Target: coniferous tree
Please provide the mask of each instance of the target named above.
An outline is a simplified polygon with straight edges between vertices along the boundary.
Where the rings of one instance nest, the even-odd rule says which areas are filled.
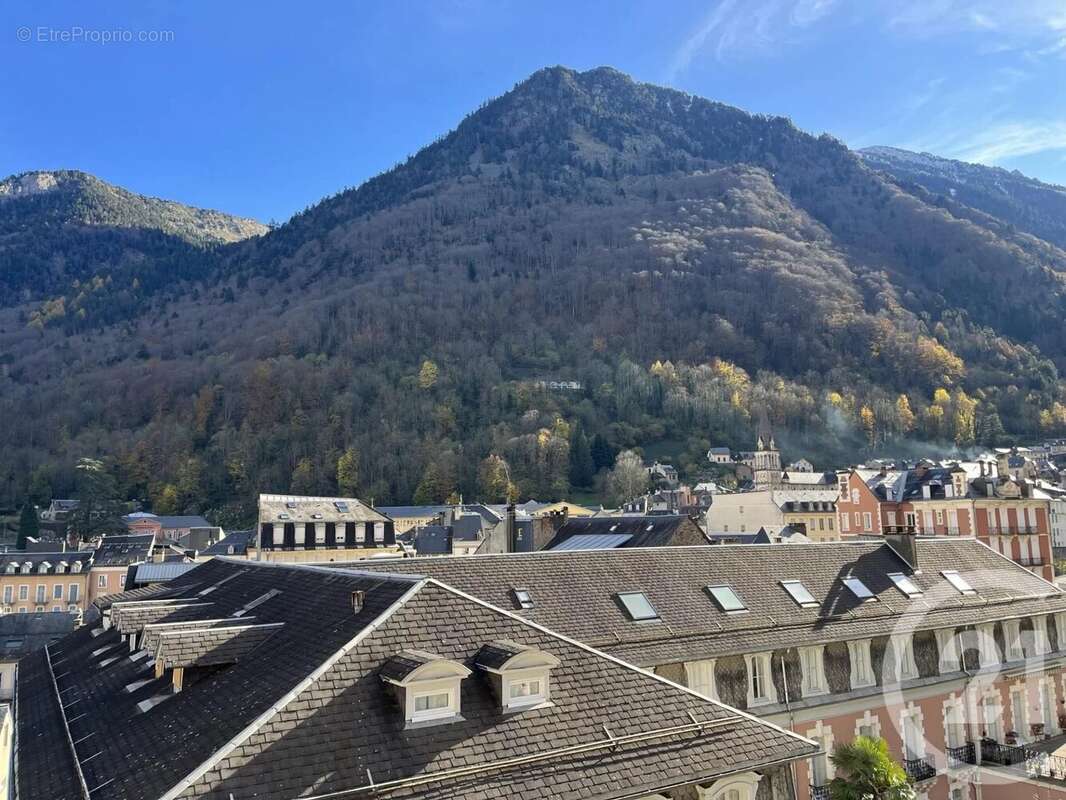
[[[39,533],[39,524],[36,510],[32,504],[26,503],[22,509],[19,522],[19,527],[16,545],[16,549],[23,550],[26,548],[28,539],[37,537]]]
[[[569,479],[572,486],[585,488],[590,487],[593,483],[596,471],[589,441],[579,426],[575,425],[572,430],[570,444],[570,468]]]

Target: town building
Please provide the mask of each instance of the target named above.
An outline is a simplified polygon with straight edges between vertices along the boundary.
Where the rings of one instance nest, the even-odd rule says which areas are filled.
[[[423,505],[419,506],[382,506],[375,509],[393,521],[395,535],[405,534],[409,531],[439,522],[440,516],[451,507],[444,505]]]
[[[1066,769],[1055,779],[1046,753],[1062,745],[1066,714],[1066,593],[972,538],[890,535],[882,539],[788,546],[747,545],[677,548],[634,548],[407,561],[371,565],[369,569],[429,576],[492,605],[507,607],[537,623],[818,742],[821,751],[796,767],[797,797],[824,800],[834,773],[828,752],[859,735],[884,737],[894,758],[901,762],[921,798],[1015,799],[1024,780],[1040,783],[1028,796],[1066,799]]]
[[[397,550],[393,520],[356,498],[340,498],[261,494],[258,503],[258,545],[256,553],[249,556],[258,560],[289,561],[351,560],[379,554],[384,550]]]
[[[719,446],[710,448],[707,452],[707,458],[711,463],[721,465],[727,465],[733,462],[732,454],[729,448]]]
[[[146,512],[136,512],[122,518],[130,533],[153,533],[157,542],[170,541],[191,549],[197,549],[197,543],[221,539],[221,530],[199,515],[157,515]]]
[[[68,520],[78,508],[79,501],[72,499],[52,499],[48,508],[40,512],[39,516],[42,521],[49,522],[62,522]]]
[[[933,536],[954,536],[975,537],[1003,555],[1051,580],[1054,576],[1051,548],[1049,499],[1030,482],[996,474],[995,465],[979,462],[976,477],[963,465],[940,467],[922,463],[905,470],[874,470],[854,469],[840,476],[840,492],[837,502],[838,527],[842,536],[878,535],[899,530]]]
[[[88,582],[93,555],[92,551],[73,551],[49,553],[12,551],[0,555],[0,613],[65,612],[80,614],[87,608]]]
[[[178,798],[279,800],[370,797],[394,800],[683,800],[794,800],[792,764],[817,752],[816,743],[551,630],[520,611],[510,593],[496,606],[434,579],[413,575],[214,558],[169,584],[102,600],[99,619],[21,662],[18,689],[16,782],[19,797],[61,800],[136,800]],[[423,559],[418,563],[480,561],[475,558]]]
[[[763,529],[773,536],[786,526],[803,526],[803,531],[812,541],[834,541],[840,538],[836,517],[837,488],[831,487],[776,488],[714,495],[714,502],[706,509],[705,526],[708,531],[727,533],[753,533]]]
[[[76,615],[69,613],[37,612],[0,615],[0,701],[6,704],[14,698],[18,662],[27,655],[38,651],[74,630],[76,622]]]
[[[155,537],[155,533],[147,532],[142,534],[112,535],[104,536],[94,552],[88,583],[88,602],[92,603],[99,597],[121,592],[128,588],[127,579],[130,566],[151,560]]]

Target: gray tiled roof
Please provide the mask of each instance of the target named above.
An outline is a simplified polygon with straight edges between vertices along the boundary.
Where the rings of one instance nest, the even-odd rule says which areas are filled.
[[[8,662],[17,660],[44,647],[52,641],[69,633],[75,628],[75,618],[73,614],[62,612],[31,612],[0,615],[0,661]]]
[[[627,516],[581,517],[569,520],[561,527],[544,549],[549,551],[576,536],[589,536],[626,535],[630,537],[618,546],[627,548],[638,547],[661,547],[675,543],[674,537],[685,523],[691,524],[687,517],[680,515],[656,515],[654,516]]]
[[[30,563],[32,572],[36,574],[42,562],[46,562],[50,565],[45,574],[64,574],[72,572],[72,568],[75,563],[80,563],[82,571],[87,571],[92,563],[93,555],[92,551],[38,552],[16,551],[12,550],[0,555],[0,572],[6,572],[10,566],[14,564],[14,569],[17,573],[26,562]],[[60,565],[64,562],[68,566],[64,568]]]
[[[813,753],[814,744],[477,601],[439,583],[336,569],[213,560],[170,585],[179,602],[204,601],[203,619],[223,619],[271,589],[281,593],[254,607],[255,622],[281,625],[266,642],[232,664],[186,674],[182,692],[162,695],[168,679],[156,679],[148,658],[132,658],[117,630],[86,626],[24,662],[18,691],[20,752],[17,778],[20,797],[82,800],[77,761],[94,800],[155,800],[192,773],[198,776],[180,796],[224,800],[232,796],[276,800],[363,788],[369,783],[398,782],[389,798],[492,800],[575,800],[702,780]],[[505,640],[541,649],[562,661],[551,674],[552,705],[503,715],[487,681],[475,675],[462,681],[461,719],[445,725],[405,728],[404,716],[378,675],[383,665],[403,651],[421,650],[471,666],[484,644]],[[543,755],[533,764],[506,766],[511,755]],[[595,744],[598,749],[559,757],[555,750]],[[353,612],[351,592],[365,592],[360,612]],[[142,713],[137,704],[152,697],[166,699]],[[464,768],[484,770],[471,777],[457,777],[451,771]],[[110,609],[126,619],[124,598]],[[655,735],[648,743],[626,737]],[[68,710],[65,723],[57,696]]]
[[[107,567],[128,566],[146,561],[150,556],[155,536],[151,533],[137,534],[109,535],[103,537],[94,554],[93,563],[95,567]]]
[[[599,647],[637,664],[648,665],[887,634],[906,616],[920,628],[958,626],[1007,617],[1066,611],[1066,593],[971,538],[919,539],[922,573],[916,573],[883,541],[773,545],[719,545],[707,547],[627,548],[606,550],[412,559],[367,565],[367,569],[431,576],[498,606],[514,608],[511,590],[518,586],[531,592],[533,608],[517,612],[550,628]],[[662,624],[634,624],[618,605],[614,595],[627,591],[643,591],[661,616]],[[738,616],[722,613],[709,599],[705,586],[722,583],[732,586],[751,610]],[[816,609],[801,609],[779,585],[785,579],[799,579],[821,603]],[[887,576],[893,571],[909,575],[926,593],[918,599],[907,599]],[[879,600],[861,604],[840,580],[847,575],[859,576]],[[975,596],[959,595],[939,573],[945,569],[956,569],[978,590]]]

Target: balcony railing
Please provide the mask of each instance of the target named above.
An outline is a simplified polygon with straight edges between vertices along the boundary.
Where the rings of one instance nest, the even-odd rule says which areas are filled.
[[[810,789],[810,794],[811,800],[830,800],[830,791],[828,785],[816,786],[811,784]]]
[[[989,535],[1023,535],[1040,533],[1039,527],[1031,525],[1024,526],[1011,526],[1001,526],[997,529],[993,529],[989,531]]]
[[[981,743],[981,761],[1004,766],[1010,766],[1026,762],[1034,753],[1023,747],[1004,744],[985,738]]]
[[[936,769],[923,758],[918,758],[914,759],[905,759],[903,762],[904,769],[909,779],[915,782],[931,779],[936,777]]]
[[[981,745],[982,762],[1024,770],[1029,777],[1050,779],[1066,782],[1066,757],[1058,756],[1024,747],[1001,744],[990,740],[982,740]]]
[[[949,768],[956,769],[976,764],[976,759],[975,746],[973,742],[968,742],[963,745],[956,747],[946,747],[947,764]]]

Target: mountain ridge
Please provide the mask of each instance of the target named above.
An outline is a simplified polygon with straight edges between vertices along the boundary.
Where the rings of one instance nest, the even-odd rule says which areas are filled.
[[[784,118],[760,116],[604,70],[548,68],[483,106],[396,168],[322,201],[264,236],[209,250],[195,263],[184,249],[137,272],[160,277],[135,287],[121,269],[100,289],[63,295],[64,313],[28,329],[19,309],[0,310],[0,348],[6,353],[0,414],[37,410],[26,426],[0,434],[18,493],[42,482],[61,491],[72,485],[71,460],[87,451],[109,459],[126,491],[164,509],[212,511],[220,519],[243,520],[257,491],[358,492],[379,502],[439,501],[456,492],[492,499],[499,483],[483,480],[489,457],[503,458],[522,497],[563,497],[573,487],[589,488],[620,447],[652,448],[671,457],[687,477],[699,474],[711,443],[749,449],[756,416],[766,413],[786,450],[828,466],[861,453],[922,442],[965,448],[1066,431],[1064,287],[1066,252],[961,203],[940,201],[922,186],[873,169],[832,136],[805,134]],[[553,393],[541,382],[573,381],[580,390]],[[574,456],[593,449],[593,464]]]

